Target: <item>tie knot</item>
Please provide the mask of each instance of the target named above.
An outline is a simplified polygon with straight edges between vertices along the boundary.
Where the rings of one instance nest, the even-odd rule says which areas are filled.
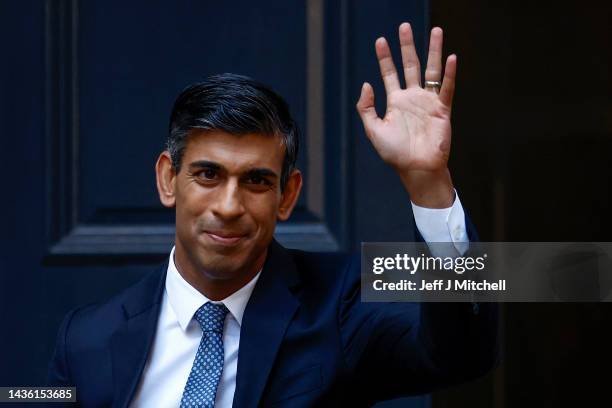
[[[207,302],[197,310],[194,317],[200,325],[203,332],[212,331],[223,332],[224,320],[228,310],[224,304],[216,304],[211,302]]]

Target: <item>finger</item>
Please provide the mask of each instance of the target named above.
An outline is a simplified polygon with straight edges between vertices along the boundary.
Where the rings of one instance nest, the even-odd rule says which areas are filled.
[[[379,62],[380,69],[387,95],[396,90],[400,89],[399,79],[398,78],[397,73],[388,44],[385,38],[381,37],[375,43],[376,54]]]
[[[438,27],[434,27],[431,32],[427,65],[425,75],[425,81],[440,81],[442,72],[442,52],[443,34],[442,29]]]
[[[399,27],[399,34],[404,74],[407,88],[418,86],[420,86],[421,80],[420,64],[415,47],[413,35],[410,24],[408,23],[402,23]]]
[[[374,104],[374,92],[372,87],[369,83],[365,82],[362,87],[360,97],[356,106],[358,112],[364,125],[364,128],[368,137],[370,137],[371,133],[381,119],[377,115]]]
[[[450,109],[452,106],[452,102],[454,94],[455,88],[456,77],[457,63],[457,58],[455,54],[451,54],[447,59],[444,72],[444,77],[440,91],[440,94],[439,94],[441,102]]]

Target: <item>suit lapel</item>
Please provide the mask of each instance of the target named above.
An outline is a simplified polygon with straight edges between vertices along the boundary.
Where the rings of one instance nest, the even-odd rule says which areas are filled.
[[[133,396],[142,373],[155,333],[166,276],[167,264],[164,264],[157,272],[152,274],[140,283],[132,288],[126,293],[123,305],[125,319],[123,323],[111,338],[111,351],[114,385],[114,396],[113,407],[127,407]]]
[[[298,283],[297,271],[290,254],[274,240],[269,247],[267,259],[259,279],[246,307],[242,322],[240,339],[236,387],[233,403],[233,407],[256,407],[261,397],[277,353],[289,323],[297,309],[299,304],[289,289]]]

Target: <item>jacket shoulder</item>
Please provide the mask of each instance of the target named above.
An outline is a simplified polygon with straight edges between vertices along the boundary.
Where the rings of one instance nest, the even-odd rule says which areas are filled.
[[[360,262],[359,255],[350,253],[340,252],[333,252],[321,253],[296,250],[289,250],[298,273],[301,284],[306,288],[319,291],[319,293],[323,293],[333,289],[340,291],[347,284],[347,280],[359,279],[359,268]]]
[[[148,309],[154,304],[161,301],[161,290],[159,290],[165,279],[165,266],[161,266],[146,275],[138,281],[107,300],[80,306],[70,311],[66,316],[62,325],[65,331],[65,340],[67,344],[75,345],[96,343],[100,344],[105,343],[118,327],[124,322],[127,317],[135,315]]]

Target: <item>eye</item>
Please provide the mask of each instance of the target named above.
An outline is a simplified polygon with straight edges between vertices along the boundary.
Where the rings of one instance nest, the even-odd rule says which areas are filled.
[[[262,185],[271,185],[271,183],[266,179],[265,178],[258,175],[253,175],[248,178],[248,182],[251,184]]]
[[[259,174],[255,173],[253,174],[249,174],[244,177],[243,182],[246,187],[254,191],[261,192],[270,190],[275,184],[267,178]]]
[[[215,169],[207,168],[208,169],[204,169],[196,174],[197,177],[201,179],[208,180],[214,180],[218,177],[218,173]]]

